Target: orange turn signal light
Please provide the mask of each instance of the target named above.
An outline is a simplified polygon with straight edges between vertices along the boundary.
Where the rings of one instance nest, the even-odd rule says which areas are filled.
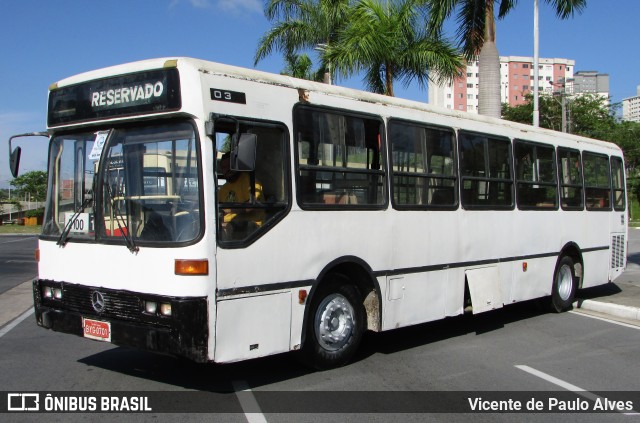
[[[175,262],[175,267],[174,267],[176,275],[208,275],[208,259],[201,259],[197,260],[191,259],[176,259]]]
[[[34,251],[34,257],[36,262],[39,262],[40,260],[40,252],[39,248],[36,248]]]

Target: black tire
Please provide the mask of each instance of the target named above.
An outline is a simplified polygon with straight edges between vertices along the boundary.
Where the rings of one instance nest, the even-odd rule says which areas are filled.
[[[551,299],[550,303],[552,311],[559,313],[571,309],[577,289],[577,280],[575,273],[574,262],[569,256],[563,256],[556,265],[553,282]]]
[[[329,275],[330,280],[320,286],[312,301],[307,319],[305,341],[302,352],[303,362],[319,370],[323,370],[342,366],[349,362],[359,347],[366,324],[366,315],[360,293],[343,274]]]

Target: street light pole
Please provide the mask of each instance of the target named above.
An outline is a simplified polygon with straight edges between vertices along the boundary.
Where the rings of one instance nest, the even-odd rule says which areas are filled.
[[[327,70],[324,74],[324,78],[323,81],[325,84],[332,85],[332,73],[331,64],[329,61],[327,64]],[[320,51],[322,54],[326,51],[328,44],[324,43],[321,43],[316,45],[315,50]]]
[[[558,83],[554,83],[552,80],[548,82],[554,87],[559,87],[562,89],[553,92],[553,94],[558,94],[561,98],[561,103],[560,101],[561,106],[562,120],[562,132],[567,133],[567,116],[566,99],[567,95],[566,90],[566,84],[567,80],[564,78],[560,78]]]

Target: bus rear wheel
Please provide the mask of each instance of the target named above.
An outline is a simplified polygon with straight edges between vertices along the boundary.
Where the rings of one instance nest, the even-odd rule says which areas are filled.
[[[555,270],[552,290],[551,303],[551,309],[557,313],[570,309],[572,305],[577,289],[577,281],[575,274],[574,261],[568,256],[563,256],[558,263]]]
[[[340,367],[348,362],[356,352],[362,338],[366,322],[366,316],[361,296],[355,286],[349,283],[349,279],[342,275],[337,274],[331,276],[331,281],[325,285],[320,287],[312,302],[307,327],[307,332],[303,350],[304,362],[319,370]]]

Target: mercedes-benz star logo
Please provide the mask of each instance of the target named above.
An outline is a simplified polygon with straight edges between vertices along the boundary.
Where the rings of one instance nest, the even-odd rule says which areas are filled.
[[[95,291],[92,294],[91,298],[91,302],[93,307],[96,312],[101,313],[105,308],[105,300],[104,296],[101,292]]]

